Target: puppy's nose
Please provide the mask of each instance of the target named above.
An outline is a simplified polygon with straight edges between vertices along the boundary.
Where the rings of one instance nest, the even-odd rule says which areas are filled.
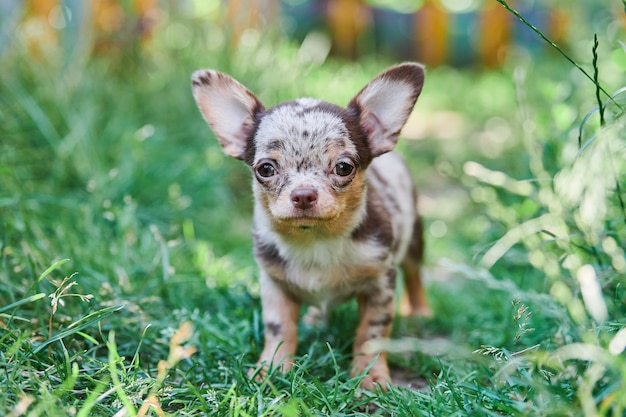
[[[317,200],[318,196],[317,190],[310,188],[300,188],[292,191],[290,196],[293,204],[295,208],[299,209],[304,210],[308,209],[314,206]]]

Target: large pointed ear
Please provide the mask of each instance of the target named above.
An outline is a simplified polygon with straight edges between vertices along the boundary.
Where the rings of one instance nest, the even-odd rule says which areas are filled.
[[[392,150],[395,146],[400,132],[412,110],[415,103],[422,89],[425,73],[423,65],[415,63],[405,63],[391,68],[380,74],[367,84],[348,104],[348,109],[353,109],[359,116],[360,123],[368,138],[368,143],[373,156],[377,156]]]
[[[256,114],[264,110],[262,104],[254,94],[233,78],[225,74],[211,70],[198,70],[192,74],[192,85],[193,95],[199,109],[207,123],[211,126],[226,154],[244,161],[247,143],[254,128]]]

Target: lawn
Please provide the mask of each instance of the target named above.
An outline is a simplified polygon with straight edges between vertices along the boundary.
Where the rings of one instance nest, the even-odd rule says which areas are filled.
[[[357,320],[356,302],[339,307],[325,328],[302,327],[297,366],[288,374],[273,373],[261,384],[246,377],[262,349],[263,337],[257,273],[250,242],[252,201],[249,170],[238,161],[226,157],[197,110],[191,94],[190,75],[197,68],[212,67],[234,75],[268,104],[307,95],[343,105],[393,58],[369,54],[355,61],[302,53],[304,46],[277,33],[249,32],[237,43],[221,35],[219,26],[172,9],[162,17],[148,44],[130,39],[87,52],[84,44],[62,36],[51,44],[36,44],[26,28],[0,32],[0,321],[0,415],[19,416],[213,416],[348,416],[371,415],[418,416],[626,416],[626,137],[624,126],[626,60],[623,9],[586,3],[596,9],[591,19],[574,11],[563,54],[548,45],[535,51],[517,50],[498,68],[436,66],[428,69],[425,87],[398,147],[409,163],[421,193],[420,207],[425,219],[427,289],[435,315],[431,318],[397,318],[389,345],[391,367],[398,385],[388,391],[365,392],[349,374],[352,337]]]

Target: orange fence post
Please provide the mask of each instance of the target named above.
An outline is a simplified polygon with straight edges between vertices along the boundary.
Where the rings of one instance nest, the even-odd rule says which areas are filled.
[[[425,63],[432,66],[440,65],[445,62],[447,54],[448,44],[448,14],[436,0],[426,0],[419,12],[415,14],[415,37],[417,41],[417,56]]]
[[[496,2],[486,3],[480,13],[479,25],[478,48],[481,62],[487,67],[492,68],[501,64],[504,60],[508,51],[510,41],[511,27],[511,22],[509,12]]]
[[[359,37],[365,28],[368,22],[368,14],[361,0],[336,0],[329,1],[327,11],[328,23],[333,34],[334,46],[339,54],[353,58],[357,56],[357,42]]]

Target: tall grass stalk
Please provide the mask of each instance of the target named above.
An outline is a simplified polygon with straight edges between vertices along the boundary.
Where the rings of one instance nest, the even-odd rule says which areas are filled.
[[[495,0],[499,3],[508,11],[516,17],[525,25],[538,35],[543,40],[547,43],[591,81],[593,82],[597,89],[603,92],[610,100],[614,102],[612,95],[607,92],[599,83],[595,78],[588,74],[586,70],[569,56],[564,50],[547,36],[538,28],[530,22],[518,11],[509,5],[509,3],[505,0]],[[621,109],[621,107],[617,102],[615,104]]]
[[[593,58],[592,60],[592,64],[594,71],[593,80],[595,84],[596,88],[595,90],[596,94],[596,98],[598,105],[600,121],[600,126],[604,127],[606,122],[604,117],[605,109],[603,102],[600,95],[599,73],[598,62],[598,50],[599,44],[598,40],[597,33],[594,33],[594,41],[592,51]]]

